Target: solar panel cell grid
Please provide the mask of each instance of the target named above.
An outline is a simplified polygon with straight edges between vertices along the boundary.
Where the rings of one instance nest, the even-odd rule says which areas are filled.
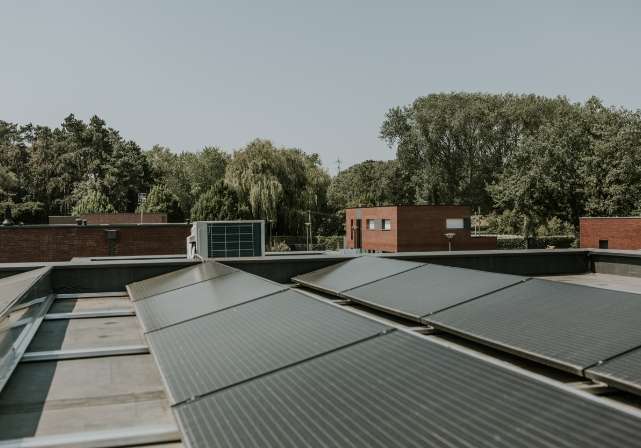
[[[300,275],[292,279],[293,281],[316,289],[333,293],[337,293],[360,286],[393,275],[425,265],[422,263],[400,260],[394,260],[370,256],[362,256],[302,275]]]
[[[362,447],[444,447],[592,447],[637,446],[641,436],[641,419],[597,402],[415,336],[394,332],[331,353],[176,407],[175,413],[185,436],[184,442],[191,447],[320,447],[339,446]]]
[[[391,312],[411,319],[418,320],[422,317],[499,289],[524,281],[524,277],[442,266],[431,264],[407,271],[343,292],[341,295],[361,303]]]
[[[388,330],[386,326],[291,290],[290,290],[148,334],[148,340],[170,391],[171,399],[175,403],[225,387],[367,338]]]
[[[439,328],[492,345],[577,374],[601,361],[641,345],[641,328],[638,317],[641,313],[641,295],[537,279],[533,279],[426,317],[424,321]]]
[[[232,273],[161,294],[135,302],[137,312],[142,322],[145,332],[153,331],[209,313],[214,312],[287,289],[286,287],[250,274],[240,271]]]

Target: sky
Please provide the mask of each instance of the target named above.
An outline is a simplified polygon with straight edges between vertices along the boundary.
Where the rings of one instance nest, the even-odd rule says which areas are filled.
[[[377,136],[388,109],[409,104],[418,97],[432,93],[458,91],[533,93],[549,96],[565,95],[573,101],[584,101],[594,94],[609,105],[641,109],[641,1],[513,1],[373,1],[231,1],[63,0],[58,1],[0,0],[0,120],[56,126],[71,112],[85,120],[95,114],[146,149],[158,143],[175,151],[196,151],[205,146],[217,146],[232,152],[255,138],[268,138],[278,146],[296,147],[320,154],[324,165],[335,174],[339,158],[343,169],[362,160],[395,158],[394,152]]]

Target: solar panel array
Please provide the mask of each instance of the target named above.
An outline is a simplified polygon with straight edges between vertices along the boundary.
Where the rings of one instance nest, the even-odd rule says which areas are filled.
[[[239,271],[175,288],[179,278],[189,278],[186,271],[170,279],[159,277],[160,288],[152,278],[129,292],[158,290],[157,294],[133,302],[145,326],[146,337],[168,389],[172,406],[187,447],[318,447],[448,446],[453,447],[497,446],[514,447],[547,446],[634,446],[641,438],[641,416],[607,405],[604,401],[530,374],[460,351],[429,338],[401,331],[302,293]],[[324,289],[347,289],[423,269],[423,264],[353,260],[360,274],[341,279],[339,272],[349,273],[349,265],[343,264],[318,276]],[[484,280],[467,274],[483,289],[500,288],[523,279],[509,276]],[[435,300],[428,310],[444,307],[456,300],[472,302],[475,291],[461,288],[458,299]],[[439,268],[426,269],[420,278],[433,279]],[[427,308],[417,308],[417,316]]]
[[[379,308],[409,318],[416,320],[433,313],[459,304],[488,293],[522,282],[525,278],[511,275],[499,274],[435,265],[424,265],[362,286],[344,291],[341,295],[354,301]]]
[[[640,394],[641,390],[641,295],[630,293],[537,279],[426,264],[409,269],[402,261],[394,268],[395,259],[382,261],[376,257],[362,257],[344,263],[331,269],[327,268],[297,277],[295,281],[305,286],[332,293],[370,307],[392,313],[430,325],[442,330],[579,375],[585,375]],[[381,279],[373,279],[377,274]]]

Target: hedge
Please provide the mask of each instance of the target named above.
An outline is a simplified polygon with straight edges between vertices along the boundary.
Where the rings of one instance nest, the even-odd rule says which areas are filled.
[[[0,202],[0,224],[4,218],[4,213],[7,206],[11,207],[12,217],[15,224],[43,224],[47,222],[47,215],[45,212],[43,204],[39,202],[26,202],[22,203],[4,202]]]
[[[530,238],[530,249],[544,249],[551,246],[558,248],[569,248],[576,247],[577,243],[576,237],[571,235],[562,235],[558,236],[546,236]],[[527,242],[522,236],[510,235],[499,235],[497,238],[497,249],[527,249]]]

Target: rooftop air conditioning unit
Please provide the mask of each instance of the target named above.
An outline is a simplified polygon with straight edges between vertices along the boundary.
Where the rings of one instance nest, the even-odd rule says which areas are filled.
[[[186,238],[187,250],[187,257],[191,259],[195,258],[244,257],[265,256],[265,220],[238,220],[236,221],[197,221],[192,224],[191,234]]]

